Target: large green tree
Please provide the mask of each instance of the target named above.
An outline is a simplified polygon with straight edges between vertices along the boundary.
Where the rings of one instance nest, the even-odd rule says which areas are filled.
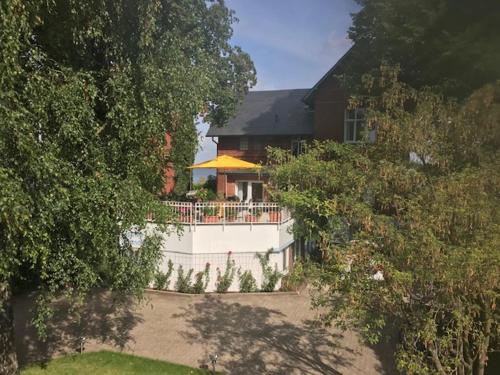
[[[402,80],[416,87],[431,85],[441,91],[454,96],[465,97],[474,90],[495,79],[500,79],[500,51],[497,47],[500,43],[500,1],[493,0],[356,0],[361,7],[360,11],[353,15],[353,24],[349,31],[349,35],[356,45],[349,61],[347,69],[352,76],[358,77],[372,69],[377,69],[384,60],[390,64],[400,64]]]
[[[491,350],[499,348],[498,302],[500,287],[500,168],[499,160],[500,130],[500,82],[487,85],[473,94],[462,104],[446,100],[429,90],[414,90],[399,82],[392,70],[385,70],[380,80],[370,80],[366,83],[384,94],[354,98],[351,105],[365,107],[368,125],[377,129],[377,142],[352,145],[332,142],[312,144],[305,154],[294,159],[284,150],[270,150],[270,171],[275,197],[292,209],[298,235],[314,240],[322,254],[316,285],[315,303],[327,308],[324,321],[359,328],[370,342],[381,340],[390,325],[399,331],[399,343],[396,357],[398,368],[405,374],[483,374]]]
[[[12,286],[23,282],[39,292],[39,308],[36,322],[43,335],[43,321],[50,313],[47,302],[62,290],[68,295],[82,295],[93,287],[102,286],[128,293],[139,292],[149,281],[152,272],[161,255],[158,237],[148,237],[139,249],[132,249],[126,235],[128,229],[144,227],[146,212],[153,211],[160,220],[169,214],[156,198],[164,182],[164,168],[174,162],[179,177],[193,158],[197,139],[194,121],[200,114],[213,124],[224,124],[243,95],[255,81],[255,71],[248,54],[230,44],[234,14],[220,1],[189,0],[155,1],[120,0],[1,0],[0,5],[0,327],[0,366],[2,373],[16,372],[16,360],[12,345],[12,318],[9,307]],[[165,133],[173,137],[172,149],[165,148]]]

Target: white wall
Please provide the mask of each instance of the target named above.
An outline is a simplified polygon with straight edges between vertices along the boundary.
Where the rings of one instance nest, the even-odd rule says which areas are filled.
[[[279,249],[279,231],[277,225],[264,224],[260,225],[238,224],[232,225],[211,225],[197,226],[193,234],[193,253],[216,253],[232,251],[233,253],[246,252],[264,252],[271,248]]]
[[[249,226],[249,224],[223,226],[216,224],[212,225],[184,226],[184,233],[180,236],[174,233],[163,235],[163,259],[160,269],[165,273],[169,259],[174,263],[174,271],[171,277],[169,288],[173,291],[177,277],[177,270],[181,264],[186,272],[193,267],[193,280],[196,273],[204,270],[206,263],[210,263],[210,280],[207,291],[214,291],[217,275],[216,268],[224,272],[229,251],[231,251],[231,259],[235,261],[236,268],[242,271],[250,270],[256,279],[259,288],[262,281],[262,273],[259,261],[255,253],[263,253],[272,248],[273,252],[270,257],[270,266],[277,267],[278,271],[283,271],[284,251],[288,258],[289,245],[293,240],[293,235],[288,230],[294,222],[291,220],[282,226],[266,224]],[[237,273],[229,291],[239,291],[239,285]],[[153,223],[148,230],[154,230]]]

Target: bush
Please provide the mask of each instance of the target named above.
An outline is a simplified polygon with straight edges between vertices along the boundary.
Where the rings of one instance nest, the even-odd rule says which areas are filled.
[[[202,201],[212,201],[216,200],[217,196],[216,192],[213,191],[202,187],[196,190],[196,198]]]
[[[235,273],[235,261],[230,259],[231,255],[229,251],[226,263],[226,269],[223,275],[218,267],[217,272],[216,291],[219,293],[226,293],[231,285],[234,279]]]
[[[261,292],[271,292],[275,291],[275,288],[282,276],[282,273],[278,272],[276,264],[274,270],[269,264],[271,249],[264,254],[257,253],[256,256],[259,260],[262,270],[263,278],[261,286]]]
[[[242,273],[241,274],[241,270],[238,270],[239,285],[239,289],[241,293],[246,293],[253,292],[257,291],[257,283],[250,270],[247,270]]]
[[[284,275],[282,279],[281,290],[286,291],[296,291],[305,283],[307,278],[305,269],[309,267],[302,261],[295,262],[286,275]]]
[[[193,289],[193,293],[195,293],[199,294],[204,293],[207,287],[209,280],[209,276],[210,264],[208,263],[207,262],[204,271],[198,272],[195,276],[195,282],[192,289]]]
[[[181,293],[191,293],[192,291],[191,278],[193,271],[192,267],[185,275],[182,265],[180,265],[178,271],[177,277],[177,281],[175,287],[176,291],[180,292]]]
[[[168,289],[170,283],[170,279],[173,269],[173,263],[170,259],[167,266],[168,268],[166,273],[159,270],[155,273],[154,278],[154,288],[158,290],[164,290]]]

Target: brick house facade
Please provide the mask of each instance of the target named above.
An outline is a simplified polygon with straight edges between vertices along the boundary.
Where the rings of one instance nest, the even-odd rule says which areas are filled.
[[[357,142],[362,124],[362,112],[346,110],[348,97],[337,77],[341,75],[346,62],[350,55],[351,49],[310,89],[301,89],[249,92],[238,109],[236,114],[225,127],[211,127],[206,135],[217,139],[217,155],[228,155],[254,163],[266,163],[266,146],[279,147],[292,150],[293,153],[300,153],[304,144],[314,139],[323,140],[334,140],[340,142]],[[253,173],[219,170],[217,174],[217,192],[227,197],[237,196],[241,200],[251,200],[258,201],[267,199],[265,187],[267,176]]]

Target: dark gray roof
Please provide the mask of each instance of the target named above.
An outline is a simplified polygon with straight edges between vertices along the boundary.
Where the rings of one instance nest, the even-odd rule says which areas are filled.
[[[259,91],[252,91],[247,94],[239,107],[235,116],[223,127],[211,127],[207,133],[207,137],[225,136],[254,135],[303,135],[312,134],[313,131],[312,114],[308,109],[302,99],[310,89],[293,89],[291,90]]]

